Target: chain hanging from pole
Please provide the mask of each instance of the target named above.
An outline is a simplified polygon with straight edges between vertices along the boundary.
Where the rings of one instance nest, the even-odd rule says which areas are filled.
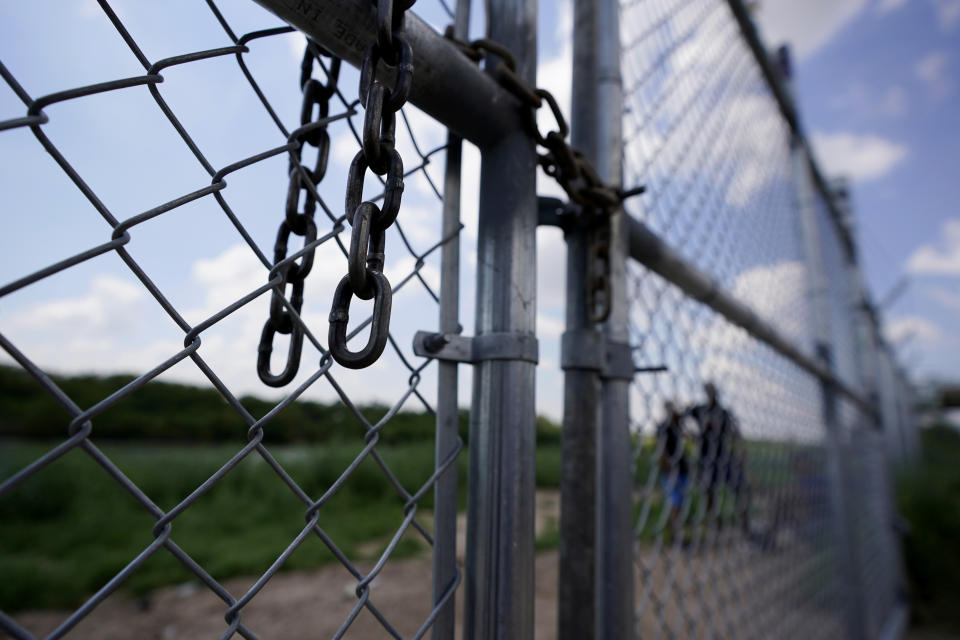
[[[517,74],[515,58],[509,50],[498,42],[487,38],[466,42],[456,39],[449,27],[444,35],[465,55],[477,63],[487,55],[498,57],[492,73],[502,86],[515,96],[526,109],[526,119],[530,133],[538,145],[547,151],[538,155],[538,163],[547,175],[556,180],[579,211],[576,222],[587,229],[590,273],[588,280],[591,321],[597,323],[605,321],[611,312],[611,302],[609,246],[610,240],[610,215],[624,199],[643,193],[645,186],[624,190],[604,182],[582,152],[572,147],[567,141],[569,127],[555,98],[548,90],[532,86]],[[536,113],[545,105],[549,108],[556,123],[556,129],[543,134],[537,125]]]
[[[304,237],[304,248],[316,241],[317,228],[314,218],[316,203],[315,191],[326,172],[330,146],[330,138],[325,121],[329,114],[329,101],[336,91],[341,61],[314,42],[308,41],[301,64],[300,86],[303,94],[301,109],[298,146],[290,152],[289,178],[284,218],[279,227],[274,248],[274,267],[271,271],[271,280],[279,275],[280,281],[272,292],[269,316],[263,328],[258,349],[257,372],[262,382],[272,387],[281,387],[291,382],[298,372],[304,337],[303,326],[298,317],[302,307],[305,277],[311,272],[314,258],[314,248],[310,247],[302,256],[299,263],[287,260],[288,243],[291,234]],[[277,333],[290,336],[286,366],[279,374],[272,373],[270,365],[274,338]],[[331,58],[325,84],[311,77],[314,61],[319,62],[320,56]],[[317,149],[316,160],[312,171],[300,164],[305,143]],[[288,284],[291,288],[291,296],[288,302],[285,295]],[[298,211],[302,193],[304,210]],[[313,118],[315,107],[318,114]]]
[[[334,294],[329,319],[328,343],[331,355],[341,365],[354,369],[367,368],[381,356],[388,338],[392,299],[391,285],[383,273],[385,257],[385,233],[398,216],[404,187],[402,158],[395,148],[396,114],[408,99],[413,79],[412,49],[403,32],[403,18],[415,0],[377,0],[377,40],[367,48],[360,70],[359,99],[365,110],[361,148],[349,167],[345,200],[345,213],[352,226],[347,275],[342,278]],[[347,345],[347,329],[350,303],[354,295],[361,300],[375,300],[368,341],[362,349],[352,352]],[[366,169],[385,178],[383,208],[370,201],[361,201]],[[380,60],[397,69],[394,87],[389,90],[375,76]]]

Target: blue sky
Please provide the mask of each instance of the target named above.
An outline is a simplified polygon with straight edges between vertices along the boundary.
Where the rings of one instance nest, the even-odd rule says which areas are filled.
[[[911,275],[911,287],[888,311],[889,333],[916,374],[960,378],[960,344],[954,330],[960,315],[960,189],[956,178],[960,149],[960,0],[820,0],[805,2],[765,0],[757,14],[771,44],[788,38],[795,44],[798,96],[807,128],[827,171],[851,176],[866,274],[875,294],[882,295],[903,274]],[[0,329],[33,359],[54,371],[139,371],[161,361],[182,348],[182,333],[147,294],[117,257],[109,253],[0,299]],[[49,106],[45,131],[120,220],[210,183],[209,178],[159,112],[144,86]],[[110,228],[62,174],[28,129],[0,132],[0,190],[4,195],[4,232],[0,237],[0,282],[6,283],[62,258],[108,240]],[[266,272],[209,196],[134,228],[129,250],[189,321],[195,324],[266,281]],[[94,1],[79,0],[42,13],[26,3],[0,4],[0,58],[32,96],[144,72]],[[256,99],[231,56],[168,68],[159,89],[216,168],[284,142]],[[231,44],[202,1],[182,0],[160,3],[120,0],[111,3],[150,60]],[[538,322],[542,353],[538,385],[538,409],[559,417],[558,337],[563,328],[563,243],[557,230],[540,230]],[[231,175],[224,195],[263,252],[270,254],[286,188],[286,160],[279,156]],[[207,332],[201,352],[238,393],[271,394],[253,375],[256,345],[268,302],[264,296]],[[283,121],[292,129],[300,109],[297,82],[303,37],[292,35],[255,41],[245,59]],[[571,2],[540,2],[540,83],[551,89],[569,114]],[[465,152],[461,318],[467,332],[472,332],[478,154],[470,147]],[[401,221],[417,250],[439,239],[439,205],[421,176],[408,180]],[[315,268],[307,288],[304,316],[324,329],[332,289],[344,271],[343,259],[328,247],[318,251],[317,262],[335,268]],[[401,361],[388,352],[375,386],[366,375],[338,371],[338,382],[357,400],[396,398],[407,379]],[[434,327],[436,307],[416,282],[396,298],[393,328],[405,347],[416,330]],[[348,162],[357,148],[343,122],[331,125],[333,166],[321,192],[339,207]],[[280,23],[252,2],[228,0],[221,7],[238,34]],[[414,261],[395,234],[388,238],[387,274],[394,282],[410,271]],[[443,143],[443,130],[412,109],[411,122],[424,149]],[[437,0],[420,0],[414,10],[440,30],[448,22]],[[23,115],[24,108],[4,83],[0,83],[0,120]],[[171,379],[201,382],[199,371],[187,361],[164,375]],[[340,83],[349,99],[356,95],[356,74],[347,70]],[[483,31],[482,3],[474,2],[473,36]],[[470,398],[469,367],[461,372],[461,404]],[[436,285],[437,260],[429,259],[421,274]],[[439,153],[427,170],[439,181],[444,158]],[[310,396],[332,400],[335,391],[319,384]],[[401,152],[412,162],[415,154],[401,129]],[[434,384],[428,375],[421,388],[432,396]],[[541,193],[556,193],[556,186],[543,181]],[[316,353],[308,349],[303,362],[316,364]]]
[[[955,328],[960,324],[960,147],[960,0],[818,0],[811,2],[763,0],[756,15],[769,45],[791,41],[796,67],[796,91],[803,119],[823,167],[830,174],[851,177],[859,243],[866,276],[876,297],[882,297],[904,276],[909,278],[909,289],[886,310],[887,332],[915,377],[960,378],[960,339]]]

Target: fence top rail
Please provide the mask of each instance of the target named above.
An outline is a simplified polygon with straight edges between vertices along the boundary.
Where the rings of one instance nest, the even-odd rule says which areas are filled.
[[[816,160],[805,134],[793,97],[784,82],[782,74],[773,64],[767,49],[762,40],[749,10],[743,0],[727,0],[745,40],[754,56],[780,110],[791,129],[796,141],[805,151],[810,171],[817,189],[823,194],[831,217],[846,249],[848,260],[855,261],[855,247],[850,230],[835,203],[828,183]]]
[[[525,126],[518,100],[453,45],[410,11],[405,15],[405,34],[413,50],[415,71],[409,101],[462,137],[482,147],[494,144],[506,135]],[[360,67],[367,48],[376,38],[376,7],[368,0],[255,0],[261,5],[352,65]],[[394,70],[382,63],[376,75],[392,81]]]
[[[627,215],[629,256],[678,287],[688,295],[722,315],[729,322],[746,330],[750,335],[766,344],[801,368],[835,389],[869,415],[875,415],[876,409],[866,397],[837,377],[814,357],[804,353],[774,327],[759,317],[752,309],[722,288],[716,281],[684,258],[641,222]]]

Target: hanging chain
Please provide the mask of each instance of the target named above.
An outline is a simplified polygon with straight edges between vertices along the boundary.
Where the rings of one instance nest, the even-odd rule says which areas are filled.
[[[284,220],[280,223],[274,247],[274,268],[270,273],[280,275],[281,281],[272,291],[269,316],[263,328],[258,349],[257,372],[262,382],[270,386],[279,387],[288,384],[297,374],[301,357],[304,335],[302,322],[291,313],[290,308],[299,316],[303,301],[304,282],[313,265],[315,248],[310,247],[298,261],[286,261],[289,241],[291,234],[305,238],[303,243],[306,248],[317,239],[317,228],[314,218],[316,199],[313,194],[326,173],[330,147],[330,137],[325,124],[303,128],[329,116],[329,101],[336,91],[341,61],[327,52],[314,42],[308,41],[301,65],[300,86],[303,94],[300,118],[301,130],[298,147],[291,152]],[[274,338],[277,333],[290,336],[286,367],[278,374],[271,373],[270,366]],[[320,63],[320,56],[330,57],[326,84],[311,77],[315,60]],[[300,164],[305,143],[317,149],[316,161],[312,170]],[[292,291],[288,303],[284,300],[288,285]],[[302,195],[303,211],[299,211]]]
[[[408,99],[413,79],[413,54],[403,31],[404,14],[416,0],[377,0],[377,40],[367,48],[360,70],[359,99],[365,110],[361,148],[349,167],[344,211],[352,229],[348,258],[348,271],[336,288],[329,317],[328,347],[333,358],[344,367],[358,369],[369,366],[381,356],[388,338],[392,299],[391,285],[383,273],[385,257],[385,233],[398,216],[404,187],[402,158],[395,148],[396,113]],[[352,296],[365,300],[373,299],[374,305],[368,341],[360,351],[351,351],[347,345],[347,327]],[[385,188],[382,208],[370,201],[361,201],[366,170],[385,177]],[[389,91],[375,76],[380,60],[396,69],[396,81]]]
[[[481,39],[466,43],[453,37],[452,28],[448,28],[444,36],[472,61],[478,62],[489,54],[498,57],[493,73],[500,84],[517,98],[526,109],[526,122],[536,143],[546,151],[538,154],[538,163],[547,175],[556,180],[567,194],[570,200],[580,206],[583,216],[580,223],[587,228],[589,257],[588,294],[592,322],[598,323],[607,319],[611,309],[610,258],[610,215],[624,199],[642,193],[646,189],[642,186],[625,191],[605,183],[582,153],[567,142],[569,127],[555,98],[548,90],[531,86],[517,73],[515,58],[506,47],[490,39]],[[544,135],[536,123],[536,113],[544,105],[548,107],[558,127]]]
[[[477,63],[489,54],[498,57],[494,70],[495,79],[527,108],[527,120],[531,133],[538,145],[546,149],[545,153],[538,154],[538,162],[547,175],[557,180],[572,202],[591,209],[609,211],[617,207],[624,199],[642,193],[645,188],[639,187],[625,191],[605,183],[582,153],[569,145],[566,139],[570,130],[554,96],[546,89],[533,87],[517,73],[515,57],[506,47],[490,39],[480,39],[468,42],[456,39],[450,27],[445,31],[445,37],[470,59]],[[543,135],[536,124],[536,113],[546,103],[557,123],[557,129]]]

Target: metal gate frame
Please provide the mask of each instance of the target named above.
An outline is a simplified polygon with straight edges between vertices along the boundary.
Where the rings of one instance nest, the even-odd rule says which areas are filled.
[[[633,633],[632,495],[628,393],[632,376],[616,371],[611,355],[630,346],[626,262],[634,259],[821,381],[823,414],[831,442],[833,504],[840,524],[836,536],[846,556],[847,630],[851,639],[863,635],[862,587],[857,583],[849,507],[851,484],[834,415],[838,396],[858,407],[874,426],[881,420],[873,395],[851,387],[831,370],[829,347],[821,330],[816,359],[781,334],[643,225],[620,210],[612,217],[610,246],[612,313],[600,331],[589,319],[587,232],[567,230],[567,324],[563,338],[564,400],[559,607],[559,638],[629,638]],[[418,70],[409,101],[481,149],[482,161],[478,254],[476,336],[496,340],[535,340],[536,148],[513,97],[415,16],[408,16],[406,26]],[[467,555],[465,577],[465,636],[475,638],[527,638],[533,636],[534,357],[476,361],[471,422]],[[621,184],[621,123],[622,85],[619,37],[618,0],[575,0],[572,139],[606,182]],[[365,46],[374,38],[374,11],[367,0],[256,0],[352,64],[359,65]],[[827,196],[835,226],[848,245],[851,278],[859,277],[852,242],[825,179],[813,159],[784,78],[772,64],[742,0],[729,0],[729,6],[794,137],[797,190],[812,189]],[[488,37],[506,46],[517,56],[519,76],[533,82],[536,68],[536,0],[489,0]],[[863,362],[883,347],[875,315],[861,318]],[[455,255],[444,254],[444,295],[456,296]],[[599,349],[604,358],[592,363],[579,356],[585,348]],[[438,580],[453,552],[437,550]],[[441,332],[456,331],[456,314],[441,318]],[[816,231],[807,214],[808,244]],[[456,379],[441,393],[449,401]],[[467,33],[465,23],[457,22],[457,36]],[[452,615],[441,626],[452,631]],[[439,620],[434,637],[444,637]]]
[[[771,62],[742,0],[727,2],[792,134],[792,165],[809,266],[815,280],[825,279],[817,234],[835,233],[843,240],[846,284],[854,292],[857,371],[864,384],[858,389],[834,371],[825,301],[812,297],[816,326],[815,356],[793,342],[621,208],[612,215],[608,246],[611,314],[601,326],[591,318],[590,231],[582,228],[567,229],[566,331],[563,336],[564,401],[558,630],[560,638],[631,638],[634,632],[633,500],[629,392],[635,366],[621,357],[630,353],[628,259],[641,264],[817,379],[829,446],[831,504],[835,514],[848,638],[898,637],[905,618],[903,602],[879,619],[869,609],[853,505],[864,482],[883,485],[888,477],[883,456],[871,466],[877,477],[863,481],[848,460],[851,434],[842,433],[837,417],[841,401],[858,408],[865,439],[904,419],[885,415],[876,363],[889,356],[861,279],[854,242],[830,187],[814,161],[784,77]],[[455,236],[459,227],[460,141],[474,142],[481,154],[475,336],[459,336],[459,238],[442,246],[439,339],[469,343],[474,376],[470,431],[464,633],[465,638],[531,639],[534,634],[534,578],[536,301],[537,151],[523,105],[490,74],[495,58],[482,69],[412,13],[404,24],[417,67],[409,101],[449,129],[442,236]],[[622,180],[622,79],[620,67],[619,0],[575,0],[572,138],[604,182],[619,187]],[[453,638],[455,622],[453,592],[461,580],[456,564],[456,473],[451,461],[459,450],[456,361],[438,362],[433,638]],[[376,7],[370,0],[255,0],[347,62],[359,67],[368,44],[376,38]],[[518,76],[532,84],[536,78],[537,0],[488,0],[487,36],[515,54]],[[830,229],[824,229],[805,198],[816,193],[829,204]],[[458,0],[454,37],[467,37],[470,0]],[[892,521],[889,493],[879,492],[877,511]],[[885,529],[882,547],[888,551],[895,536]],[[898,564],[891,551],[884,560],[896,575]],[[391,68],[381,66],[382,77],[391,79]],[[191,354],[189,345],[177,358]]]
[[[490,340],[535,340],[536,304],[536,152],[518,101],[438,34],[413,15],[407,15],[405,29],[414,52],[415,77],[409,101],[479,148],[482,154],[475,337]],[[481,638],[525,638],[534,635],[534,531],[535,357],[494,357],[474,362],[474,387],[470,425],[467,552],[464,587],[466,636]],[[366,45],[375,38],[375,9],[365,0],[335,0],[331,2],[257,0],[261,4],[353,65],[359,65]],[[536,1],[490,0],[488,35],[515,53],[520,77],[532,82],[536,72]],[[435,571],[449,575],[454,560],[451,535],[456,513],[437,514],[438,527],[444,527],[445,546],[437,549]],[[456,381],[440,374],[446,412],[437,416],[443,432],[456,425]],[[455,256],[444,253],[441,310],[457,303]],[[450,637],[453,626],[452,607],[438,618],[433,637]],[[442,318],[441,333],[456,331],[456,314]],[[449,500],[455,500],[455,486],[439,486]],[[467,30],[465,21],[455,27],[461,35]],[[445,445],[438,439],[438,456]]]

